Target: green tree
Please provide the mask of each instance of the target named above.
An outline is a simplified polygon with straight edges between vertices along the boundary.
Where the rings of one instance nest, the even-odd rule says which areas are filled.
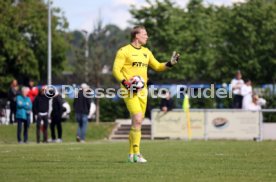
[[[182,28],[183,35],[181,40],[181,44],[185,46],[186,49],[183,49],[183,53],[184,55],[182,59],[183,62],[182,67],[179,71],[180,72],[183,70],[186,80],[186,81],[199,82],[215,82],[216,72],[214,72],[214,65],[216,61],[219,54],[216,48],[216,45],[219,38],[217,35],[215,9],[213,6],[205,7],[203,5],[203,0],[191,0],[187,7],[187,13],[185,11],[186,19]]]
[[[202,0],[192,0],[188,5],[187,10],[181,9],[169,0],[165,0],[164,2],[156,1],[153,4],[151,1],[147,1],[151,6],[138,9],[134,8],[130,11],[135,19],[134,24],[142,24],[146,26],[150,36],[150,41],[149,45],[152,49],[158,59],[166,61],[169,59],[173,50],[179,51],[181,54],[181,60],[177,67],[167,72],[163,73],[158,77],[187,81],[191,82],[201,80],[207,81],[211,80],[210,72],[212,72],[213,65],[217,55],[215,47],[215,26],[212,25],[215,18],[213,6],[206,8],[202,5]]]
[[[251,78],[253,82],[262,83],[275,83],[276,58],[275,53],[276,5],[275,1],[267,0],[250,0],[245,3],[241,3],[230,7],[204,6],[202,0],[191,0],[185,9],[181,9],[169,0],[159,1],[157,0],[153,1],[147,0],[149,6],[140,8],[132,7],[130,12],[134,18],[133,24],[142,24],[146,26],[150,36],[149,46],[156,56],[158,60],[168,60],[172,51],[175,50],[181,52],[181,62],[173,69],[159,75],[150,71],[150,77],[156,80],[161,78],[169,82],[173,81],[198,82],[229,82],[237,69],[241,69],[246,77]]]
[[[225,67],[238,69],[242,70],[245,77],[250,78],[253,82],[260,83],[276,83],[276,54],[275,50],[276,36],[275,32],[276,28],[276,5],[275,1],[255,0],[251,0],[246,3],[236,5],[232,8],[230,13],[228,13],[227,20],[223,19],[222,20],[227,22],[223,28],[225,41],[224,45],[220,47],[221,54],[224,55],[224,61]],[[230,74],[225,72],[224,74],[228,75]],[[229,73],[233,75],[233,71]]]
[[[12,78],[17,78],[22,82],[29,78],[33,78],[45,83],[47,76],[47,6],[43,0],[21,0],[17,5],[13,4],[13,1],[0,1],[0,17],[1,21],[0,26],[0,43],[1,47],[0,52],[0,84],[1,89],[6,89],[8,84]],[[63,68],[67,48],[68,48],[65,31],[68,25],[66,19],[61,15],[61,11],[57,8],[53,8],[52,23],[52,51],[53,73],[56,74],[60,72]]]
[[[97,84],[97,80],[98,78],[101,87],[108,87],[112,84],[114,84],[114,80],[112,74],[111,76],[111,71],[116,52],[118,49],[127,43],[129,38],[128,35],[129,29],[122,30],[115,25],[110,24],[103,26],[100,20],[90,34],[85,33],[80,31],[75,31],[69,34],[72,36],[71,41],[71,53],[70,64],[72,68],[73,66],[74,78],[75,78],[73,82],[79,84],[86,81],[88,82],[88,84],[96,86]],[[88,44],[89,53],[89,57],[87,59],[85,55],[86,48],[86,44]],[[87,35],[88,40],[84,40]]]

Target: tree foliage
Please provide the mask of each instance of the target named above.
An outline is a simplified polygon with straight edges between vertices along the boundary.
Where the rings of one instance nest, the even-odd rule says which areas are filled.
[[[72,63],[75,80],[74,81],[79,84],[85,81],[87,81],[89,85],[95,86],[97,85],[104,86],[109,85],[113,82],[113,77],[111,73],[112,68],[116,52],[120,47],[129,42],[128,37],[129,32],[128,29],[122,30],[115,25],[109,24],[104,26],[101,21],[98,21],[93,30],[88,36],[88,40],[85,40],[85,36],[82,32],[78,31],[73,32],[71,44],[73,53],[72,54],[73,59]],[[88,43],[89,54],[88,58],[85,57],[86,45]],[[106,68],[107,72],[104,72]]]
[[[237,68],[241,69],[246,77],[260,83],[271,83],[276,81],[276,49],[275,45],[276,41],[276,3],[262,0],[252,0],[247,3],[234,6],[228,19],[229,22],[224,30],[226,46],[221,50],[221,54],[225,56],[225,66],[232,68]]]
[[[20,82],[23,82],[30,78],[40,81],[46,81],[47,75],[47,33],[48,27],[47,23],[48,13],[47,6],[43,0],[22,0],[16,5],[11,1],[0,1],[0,17],[1,21],[0,26],[0,79],[1,89],[6,88],[7,84],[13,78],[19,79]],[[53,72],[54,74],[59,72],[63,69],[63,65],[66,57],[65,57],[68,46],[64,31],[68,25],[66,20],[61,13],[60,9],[54,8],[52,18],[52,54]]]
[[[276,5],[275,1],[263,0],[250,0],[245,3],[236,4],[230,7],[219,6],[204,6],[202,0],[191,0],[184,10],[169,0],[160,1],[156,0],[155,1],[147,0],[149,6],[140,8],[132,7],[130,12],[134,18],[133,24],[143,24],[149,32],[150,38],[149,46],[159,60],[165,61],[169,59],[172,51],[175,50],[181,52],[181,61],[174,69],[162,74],[151,73],[151,78],[157,79],[164,78],[188,83],[195,82],[220,82],[224,81],[229,82],[237,69],[241,69],[245,76],[258,83],[267,83],[275,82],[276,78],[276,58],[275,54],[276,20]]]

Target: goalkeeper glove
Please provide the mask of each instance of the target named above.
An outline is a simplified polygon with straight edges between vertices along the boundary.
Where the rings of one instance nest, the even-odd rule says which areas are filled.
[[[175,52],[177,51],[174,51],[170,60],[170,62],[169,60],[166,64],[167,67],[171,67],[176,64],[179,60],[180,54],[178,53]]]
[[[126,89],[130,89],[132,84],[132,82],[130,82],[124,79],[125,80],[122,80],[121,84],[122,82],[122,84]]]

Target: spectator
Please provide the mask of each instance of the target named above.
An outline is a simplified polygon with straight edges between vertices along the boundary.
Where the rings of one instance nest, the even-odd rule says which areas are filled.
[[[45,95],[45,91],[46,87],[42,87],[38,96],[35,98],[34,103],[34,114],[38,115],[37,116],[36,125],[36,135],[37,143],[40,143],[40,131],[42,122],[43,120],[43,125],[42,129],[43,135],[43,142],[46,143],[47,143],[48,135],[47,137],[48,121],[49,101],[51,99],[49,98]]]
[[[85,141],[86,132],[87,128],[88,120],[88,115],[90,110],[91,102],[91,98],[85,97],[84,94],[88,93],[89,89],[89,87],[87,84],[83,83],[81,86],[81,90],[78,93],[78,97],[74,99],[74,103],[73,104],[75,112],[76,118],[76,119],[78,123],[77,137],[76,138],[77,142],[81,142],[84,143]]]
[[[30,89],[27,96],[29,97],[32,103],[34,103],[34,101],[36,97],[37,96],[39,91],[37,87],[34,86],[34,80],[30,79],[29,82],[29,89]],[[30,119],[31,119],[31,122],[36,123],[36,115],[34,113],[34,108],[33,106],[32,115]]]
[[[235,108],[242,108],[242,104],[243,96],[241,94],[241,88],[244,83],[244,81],[242,79],[242,75],[240,71],[237,71],[236,74],[235,78],[231,80],[231,86],[233,94],[233,103],[232,107]]]
[[[16,98],[16,119],[18,124],[17,131],[17,137],[18,143],[22,143],[21,136],[22,124],[24,124],[24,128],[23,132],[24,136],[24,143],[27,143],[28,139],[28,129],[29,125],[28,121],[29,113],[30,113],[32,109],[32,105],[31,101],[27,95],[29,88],[27,87],[23,87],[22,90],[22,94],[18,95]]]
[[[29,82],[29,89],[30,89],[27,96],[29,97],[32,103],[33,103],[35,99],[39,92],[38,88],[34,86],[34,82],[35,81],[31,80]]]
[[[52,104],[51,121],[50,127],[51,129],[51,133],[52,141],[55,142],[61,143],[62,141],[62,116],[64,111],[65,113],[66,109],[63,105],[65,102],[61,95],[58,93],[56,93],[53,99]],[[58,137],[56,140],[55,128],[56,126],[57,130]]]
[[[10,88],[8,92],[8,100],[10,104],[10,111],[9,120],[10,124],[13,124],[15,122],[16,108],[16,97],[19,93],[19,89],[18,84],[16,79],[14,79],[11,83]]]
[[[246,105],[245,109],[254,111],[258,111],[261,110],[261,106],[265,105],[266,104],[266,100],[262,98],[258,98],[260,97],[256,94],[255,93],[252,97],[252,101]]]
[[[187,92],[189,92],[187,87],[185,86],[181,86],[177,92],[176,95],[177,93],[176,108],[181,109],[182,109],[184,100],[186,94],[190,94]]]
[[[252,85],[251,80],[246,80],[245,84],[241,87],[241,95],[243,96],[242,107],[243,109],[247,109],[246,108],[249,104],[250,103],[252,102]]]
[[[162,112],[167,112],[173,109],[174,102],[173,101],[171,97],[171,95],[169,91],[166,92],[166,91],[162,93],[162,94],[166,97],[161,99],[160,108]]]

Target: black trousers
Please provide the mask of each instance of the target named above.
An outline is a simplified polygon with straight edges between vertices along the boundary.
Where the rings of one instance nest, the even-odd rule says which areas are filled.
[[[40,130],[42,130],[43,134],[43,142],[47,142],[48,136],[48,131],[47,133],[48,127],[48,115],[42,116],[38,114],[37,120],[36,123],[36,131],[37,143],[40,143]],[[41,121],[43,121],[43,126],[41,129]]]
[[[23,130],[24,142],[26,143],[28,140],[28,129],[29,125],[28,120],[21,119],[17,119],[18,126],[17,129],[17,138],[18,142],[21,142],[22,141],[21,138],[22,124],[23,126]]]
[[[54,141],[56,139],[55,128],[56,127],[57,129],[58,139],[62,139],[62,124],[61,117],[52,117],[52,120],[50,125],[51,131],[51,136]]]
[[[242,106],[243,96],[239,95],[234,95],[233,98],[233,103],[232,107],[235,108],[239,109],[243,107]]]
[[[12,124],[17,121],[15,119],[16,113],[16,104],[14,103],[12,104],[11,104],[10,108],[9,123]]]

